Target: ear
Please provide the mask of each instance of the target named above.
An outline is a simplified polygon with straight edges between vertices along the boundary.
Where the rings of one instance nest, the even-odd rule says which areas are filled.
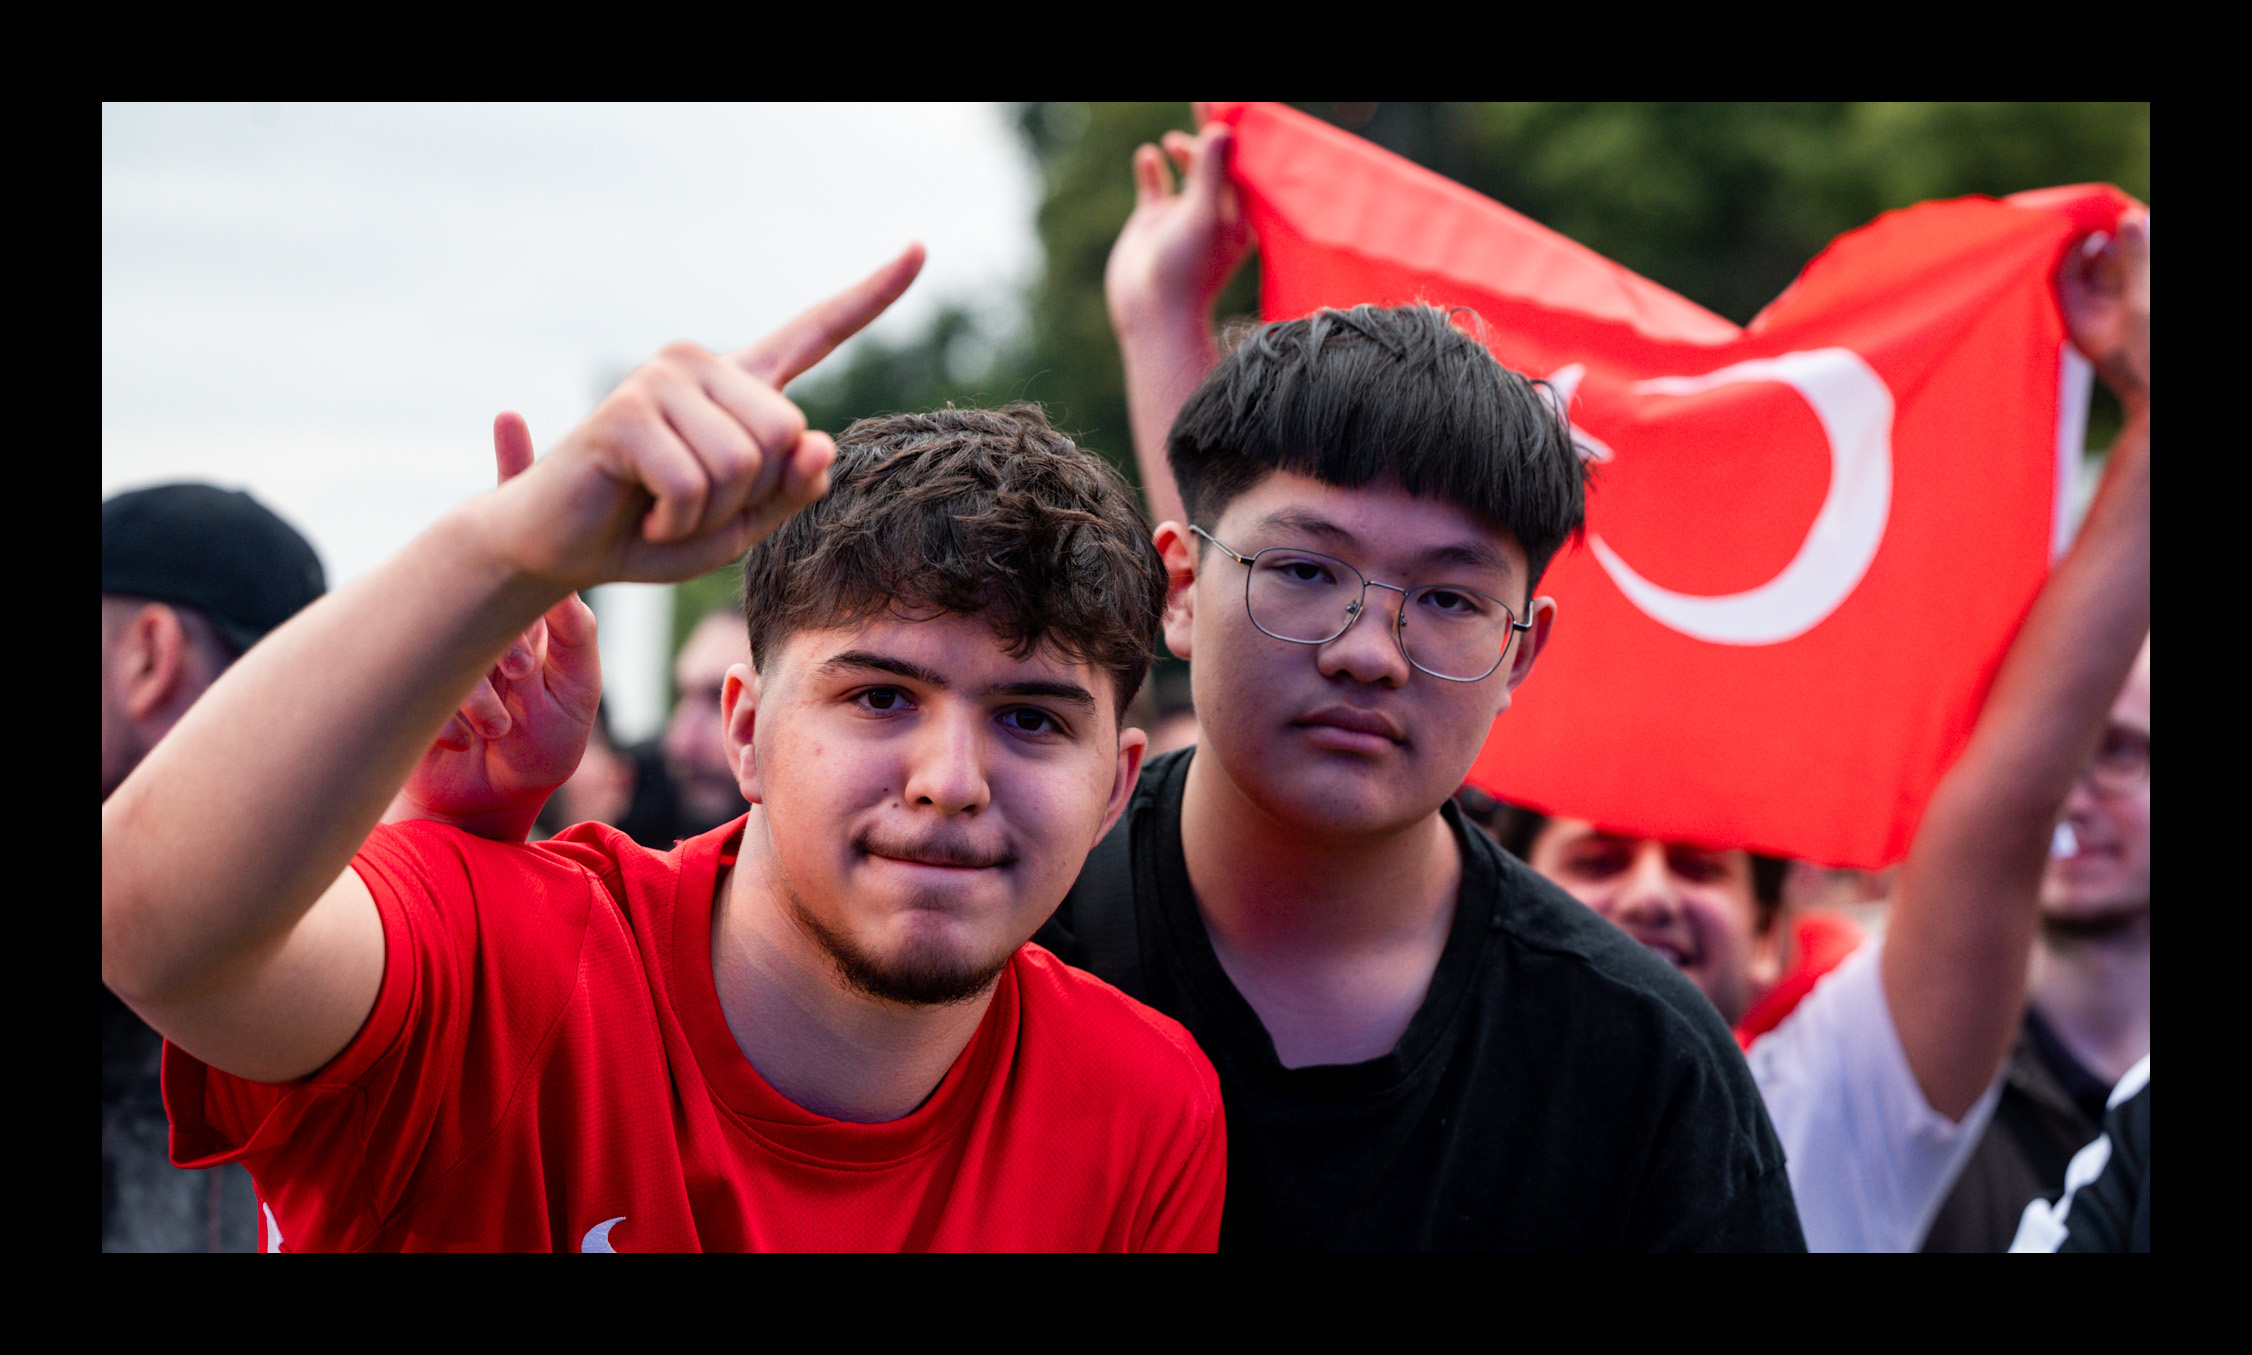
[[[1140,728],[1127,728],[1120,731],[1114,785],[1102,820],[1089,849],[1107,834],[1123,812],[1137,783],[1140,769],[1147,749],[1148,735]]]
[[[1194,597],[1199,543],[1180,522],[1170,520],[1159,525],[1154,534],[1154,542],[1165,564],[1168,578],[1167,606],[1164,621],[1164,638],[1169,649],[1176,657],[1186,660],[1192,659]]]
[[[1530,602],[1528,619],[1532,629],[1519,633],[1516,648],[1511,657],[1507,673],[1507,688],[1512,693],[1529,675],[1535,661],[1548,642],[1557,611],[1555,600],[1548,597],[1536,597]]]
[[[178,614],[169,606],[153,603],[140,608],[121,629],[116,647],[112,650],[112,674],[121,708],[135,723],[160,719],[182,693],[190,660],[188,638]]]
[[[1764,934],[1756,930],[1757,905],[1754,901],[1755,927],[1747,969],[1751,992],[1755,1001],[1773,987],[1796,959],[1795,926],[1789,906],[1776,909]]]
[[[760,688],[758,674],[749,665],[737,664],[730,667],[723,681],[721,697],[724,738],[728,757],[737,777],[738,786],[746,801],[754,804],[763,803],[755,745],[756,714]]]

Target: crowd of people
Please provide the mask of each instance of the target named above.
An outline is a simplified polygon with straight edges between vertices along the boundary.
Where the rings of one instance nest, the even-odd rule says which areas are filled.
[[[521,419],[495,422],[500,488],[457,508],[382,567],[330,595],[303,538],[244,495],[177,485],[104,503],[105,1250],[1978,1250],[2148,1247],[2149,771],[2148,233],[2137,220],[2066,254],[2056,284],[2068,334],[2126,410],[2089,513],[2025,619],[1898,869],[1873,879],[1495,802],[1463,781],[1559,625],[1541,576],[1582,527],[1589,473],[1554,402],[1433,306],[1361,306],[1218,335],[1210,311],[1250,244],[1218,126],[1136,153],[1137,202],[1107,272],[1145,501],[1030,406],[895,414],[820,433],[779,393],[912,283],[917,248],[736,354],[672,345],[538,460]],[[655,745],[619,749],[607,733],[586,586],[691,577],[740,557],[743,607],[700,618],[675,658],[675,712]],[[1160,643],[1190,665],[1187,699],[1136,703]]]

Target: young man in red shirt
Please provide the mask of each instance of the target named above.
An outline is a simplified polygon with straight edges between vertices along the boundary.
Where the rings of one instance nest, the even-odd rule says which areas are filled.
[[[309,610],[247,655],[104,805],[104,981],[171,1040],[165,1082],[179,1162],[245,1161],[267,1205],[268,1242],[294,1249],[1197,1249],[1216,1242],[1226,1160],[1215,1076],[1180,1027],[1025,945],[1126,803],[1143,745],[1117,722],[1151,655],[1165,579],[1124,484],[1027,411],[946,411],[855,426],[840,445],[812,431],[778,390],[896,298],[921,262],[913,250],[863,283],[736,355],[671,346],[532,468],[448,515],[387,564]],[[596,824],[526,847],[522,831],[559,776],[507,727],[584,723],[596,682],[590,620],[570,593],[604,580],[689,578],[744,553],[755,669],[729,672],[722,714],[750,814],[661,855]],[[485,806],[484,838],[447,823],[377,823],[411,773],[410,800]],[[470,689],[478,739],[440,733]],[[482,700],[498,659],[508,702]]]

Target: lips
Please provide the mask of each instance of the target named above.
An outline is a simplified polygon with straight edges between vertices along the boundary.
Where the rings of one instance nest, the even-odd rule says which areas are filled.
[[[888,840],[864,833],[854,844],[864,854],[891,860],[921,865],[965,869],[991,869],[1013,865],[1017,857],[1007,850],[983,848],[965,840],[943,836],[912,840],[906,839]]]
[[[1395,745],[1404,745],[1407,737],[1396,721],[1381,712],[1339,705],[1321,709],[1294,722],[1297,727],[1312,729],[1332,729],[1384,739]]]
[[[1682,948],[1669,938],[1650,933],[1636,931],[1628,928],[1629,936],[1677,969],[1687,969],[1695,958],[1690,952]]]

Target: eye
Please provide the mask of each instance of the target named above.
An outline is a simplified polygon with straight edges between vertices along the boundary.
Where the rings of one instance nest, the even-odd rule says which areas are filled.
[[[1062,724],[1048,711],[1035,707],[1017,707],[1004,712],[1000,717],[1001,723],[1007,728],[1015,732],[1027,734],[1059,734],[1067,732]]]
[[[1329,585],[1335,582],[1336,574],[1327,562],[1317,557],[1293,555],[1269,555],[1262,560],[1261,565],[1264,571],[1286,582],[1303,585]]]
[[[1482,616],[1493,610],[1493,604],[1481,595],[1470,591],[1433,585],[1421,593],[1421,603],[1425,609],[1447,619],[1468,619]]]
[[[1629,859],[1626,853],[1618,851],[1596,850],[1574,854],[1565,859],[1564,868],[1567,872],[1589,879],[1607,878],[1624,872],[1628,867]]]
[[[907,709],[909,702],[907,694],[897,687],[873,687],[855,694],[852,701],[870,710],[887,713]]]
[[[1688,852],[1676,852],[1669,857],[1669,868],[1677,877],[1690,883],[1705,884],[1723,881],[1731,874],[1730,865],[1727,859],[1702,853]]]

